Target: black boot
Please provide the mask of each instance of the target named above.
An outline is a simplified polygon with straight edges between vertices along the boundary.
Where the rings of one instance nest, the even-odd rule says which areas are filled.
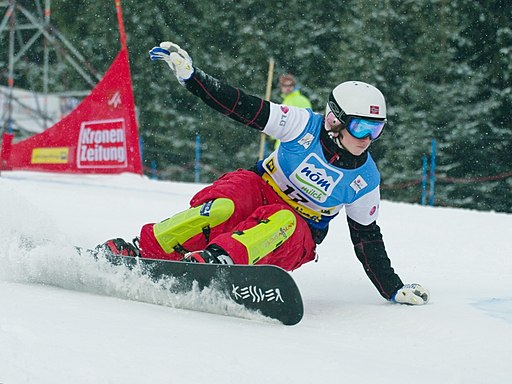
[[[215,245],[210,245],[204,250],[190,252],[184,255],[182,261],[189,262],[203,263],[214,264],[234,264],[230,256],[222,248]]]
[[[96,247],[96,251],[100,252],[104,252],[106,254],[126,256],[131,256],[136,257],[140,256],[140,251],[138,247],[138,238],[133,239],[133,244],[127,242],[121,238],[114,238],[116,239],[111,239]]]

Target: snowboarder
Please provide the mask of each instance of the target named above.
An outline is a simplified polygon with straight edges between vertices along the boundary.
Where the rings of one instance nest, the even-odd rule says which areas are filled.
[[[173,42],[163,42],[149,51],[151,60],[162,60],[168,65],[182,86],[212,108],[241,123],[280,140],[281,144],[278,149],[250,170],[239,170],[225,174],[191,198],[190,208],[161,222],[145,224],[134,244],[118,239],[109,240],[101,246],[117,254],[204,263],[273,264],[290,271],[316,258],[316,245],[321,243],[327,234],[330,222],[345,208],[351,238],[357,256],[370,280],[385,299],[395,302],[415,305],[428,303],[430,293],[419,284],[404,284],[392,267],[386,251],[377,219],[380,197],[380,174],[368,150],[370,144],[380,136],[386,123],[386,103],[383,95],[375,86],[359,81],[346,81],[335,87],[329,95],[324,117],[308,109],[276,104],[251,95],[214,78],[193,65],[188,53]]]

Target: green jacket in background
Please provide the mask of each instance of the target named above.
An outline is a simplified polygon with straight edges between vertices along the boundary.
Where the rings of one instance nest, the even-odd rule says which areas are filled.
[[[300,89],[299,91],[298,89],[293,91],[287,95],[286,96],[282,94],[283,99],[282,104],[290,106],[292,106],[304,108],[312,108],[312,107],[311,103],[307,97],[301,94]]]
[[[313,109],[311,103],[309,99],[301,93],[298,88],[287,95],[281,94],[282,99],[284,100],[280,103],[284,105]],[[280,142],[279,140],[275,140],[274,151],[278,147]]]

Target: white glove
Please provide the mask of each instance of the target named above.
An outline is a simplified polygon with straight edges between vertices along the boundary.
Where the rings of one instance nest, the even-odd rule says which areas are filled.
[[[428,303],[430,295],[429,291],[423,287],[419,284],[413,283],[415,284],[406,284],[396,292],[393,296],[391,300],[396,303],[414,305],[422,305]]]
[[[166,41],[161,43],[159,47],[154,47],[149,51],[150,59],[154,61],[159,60],[164,60],[172,70],[179,82],[183,85],[186,80],[190,79],[194,71],[192,64],[192,60],[187,52],[174,43]]]

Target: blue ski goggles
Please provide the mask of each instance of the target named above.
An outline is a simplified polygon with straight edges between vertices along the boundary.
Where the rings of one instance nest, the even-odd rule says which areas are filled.
[[[384,120],[372,120],[365,118],[348,116],[347,123],[345,126],[348,132],[354,137],[358,139],[362,139],[368,136],[373,140],[376,140],[381,134],[385,125],[386,121]]]

